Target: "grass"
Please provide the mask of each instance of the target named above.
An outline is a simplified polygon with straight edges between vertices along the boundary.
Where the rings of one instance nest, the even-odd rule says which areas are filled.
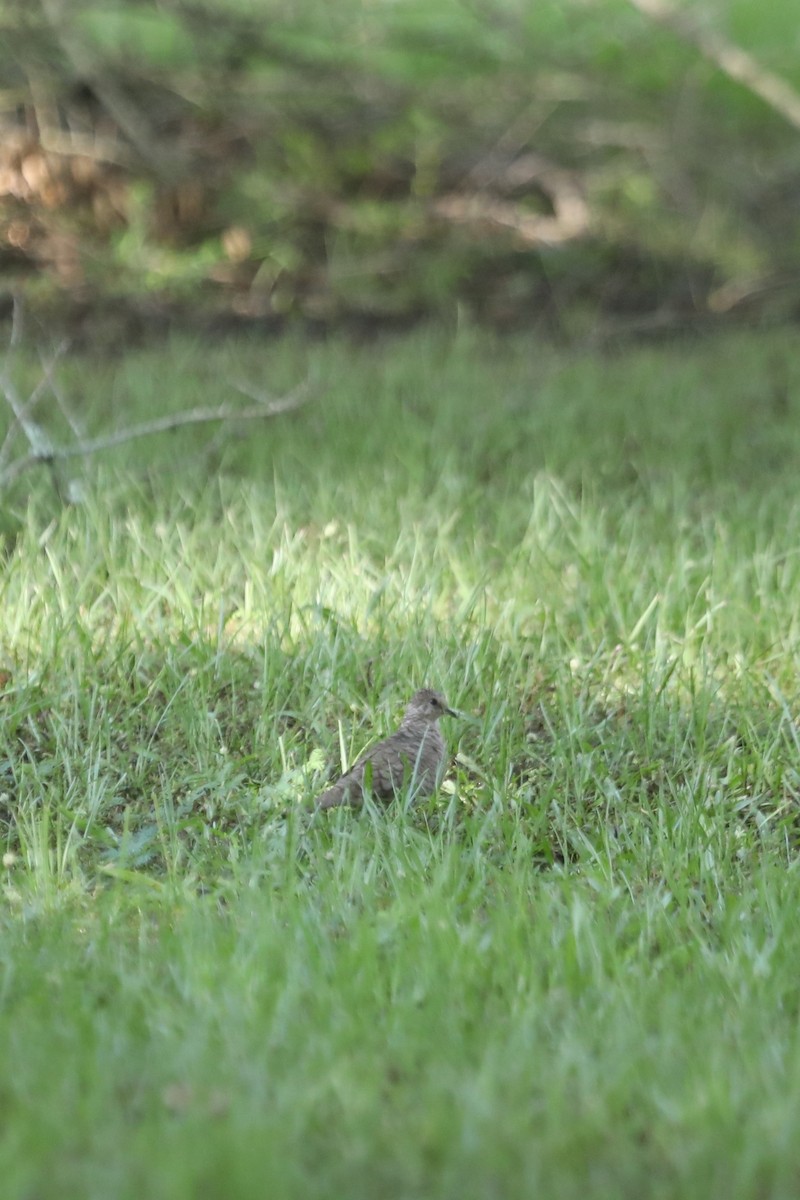
[[[359,348],[335,341],[188,345],[66,365],[62,384],[93,427],[226,396],[226,379],[243,376],[280,390],[310,372],[318,395],[303,411],[254,431],[196,432],[125,447],[82,476],[83,503],[60,509],[44,477],[8,499],[0,607],[0,811],[3,827],[1,1165],[5,1197],[448,1197],[792,1197],[797,1194],[800,1075],[797,666],[800,509],[796,490],[798,363],[789,333],[764,333],[614,356],[569,357],[523,339],[500,344],[463,330]],[[442,794],[420,809],[311,817],[302,807],[340,766],[395,720],[409,691],[425,680],[473,716],[446,728],[456,758]]]

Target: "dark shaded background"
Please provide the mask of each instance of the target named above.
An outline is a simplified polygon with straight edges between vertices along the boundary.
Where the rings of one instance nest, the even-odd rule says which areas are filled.
[[[409,326],[423,319],[467,319],[503,330],[533,327],[559,337],[673,330],[728,321],[782,321],[800,314],[800,93],[797,12],[792,0],[743,0],[657,8],[655,0],[399,0],[291,0],[180,0],[77,3],[39,0],[0,6],[0,303],[9,311],[12,294],[24,294],[27,310],[79,337],[146,334],[174,326],[283,328],[287,323],[362,331]]]

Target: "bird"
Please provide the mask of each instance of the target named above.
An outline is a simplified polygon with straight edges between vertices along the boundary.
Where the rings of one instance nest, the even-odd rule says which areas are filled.
[[[389,801],[407,789],[414,800],[431,795],[439,786],[445,767],[446,745],[438,723],[442,716],[458,716],[457,712],[449,706],[443,694],[430,688],[422,688],[413,695],[407,705],[400,725],[395,732],[366,751],[348,772],[317,798],[315,806],[319,811],[344,806],[359,807],[367,793],[382,801]]]

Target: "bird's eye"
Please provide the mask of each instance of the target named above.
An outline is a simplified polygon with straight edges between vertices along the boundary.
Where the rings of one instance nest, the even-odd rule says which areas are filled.
[[[431,697],[430,704],[435,707],[437,706],[438,702],[435,697]]]

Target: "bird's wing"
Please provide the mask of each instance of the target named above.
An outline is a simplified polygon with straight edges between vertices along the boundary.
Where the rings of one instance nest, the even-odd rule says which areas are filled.
[[[416,784],[426,786],[435,773],[423,752],[423,745],[415,738],[410,740],[401,730],[382,741],[361,755],[349,772],[342,777],[317,800],[317,807],[328,808],[344,805],[357,806],[362,802],[364,791],[369,790],[375,798],[386,801],[393,799],[416,776]]]
[[[413,769],[414,763],[410,762],[408,748],[393,735],[369,750],[357,761],[351,775],[358,775],[359,788],[366,782],[375,797],[385,800],[392,799],[398,791],[402,790],[405,780]]]
[[[380,743],[363,754],[352,768],[318,798],[317,807],[323,809],[348,805],[358,806],[362,803],[364,790],[370,790],[376,798],[387,800],[392,798],[402,786],[407,762],[395,747],[386,748],[386,743]]]

